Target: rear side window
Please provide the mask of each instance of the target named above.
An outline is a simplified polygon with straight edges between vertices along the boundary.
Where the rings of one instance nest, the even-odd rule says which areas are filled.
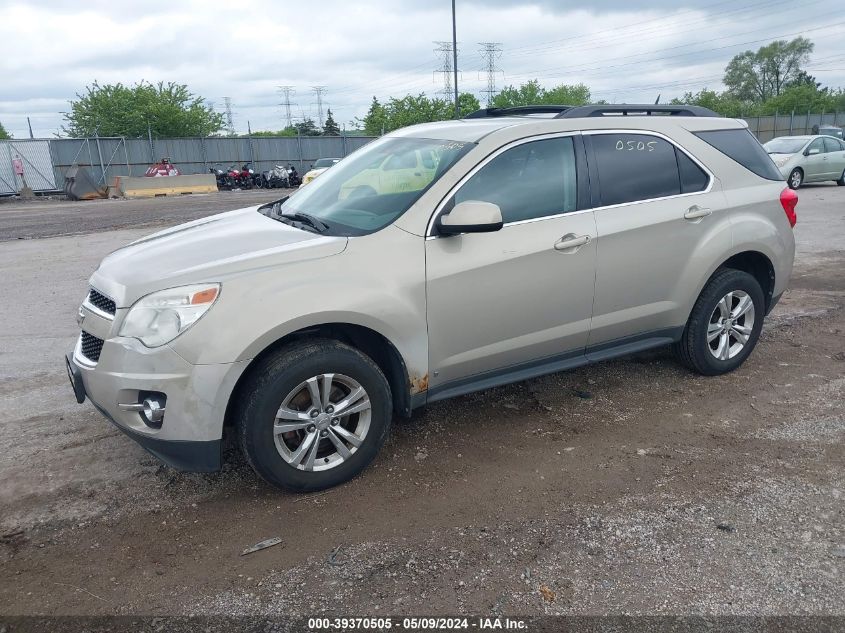
[[[613,205],[680,194],[681,188],[678,165],[674,146],[664,139],[650,135],[619,133],[590,135],[599,178],[599,185],[602,205]]]
[[[709,181],[709,177],[692,159],[679,149],[675,148],[681,184],[681,193],[690,193],[702,191],[706,188]]]
[[[745,128],[737,129],[695,132],[697,136],[736,162],[757,175],[768,180],[781,181],[783,178],[767,153],[754,136]]]
[[[832,138],[827,138],[827,136],[824,140],[825,152],[834,152],[841,151],[841,146],[840,142],[836,139]]]

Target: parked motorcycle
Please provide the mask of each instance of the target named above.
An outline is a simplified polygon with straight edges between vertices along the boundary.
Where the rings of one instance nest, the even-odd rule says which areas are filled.
[[[215,176],[217,186],[219,190],[226,190],[232,188],[227,172],[218,165],[209,168],[209,172]]]
[[[248,163],[239,168],[234,164],[227,169],[227,178],[230,183],[232,189],[251,189],[254,184]]]
[[[302,184],[302,180],[296,169],[292,164],[288,164],[287,168],[288,176],[288,187],[294,188],[298,187]]]
[[[263,173],[263,178],[268,188],[290,188],[294,185],[291,184],[295,171],[291,166],[275,165],[273,169]]]

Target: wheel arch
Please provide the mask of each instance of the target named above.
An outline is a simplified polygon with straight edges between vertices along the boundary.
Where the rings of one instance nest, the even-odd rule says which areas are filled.
[[[237,380],[227,404],[224,423],[227,427],[232,425],[234,410],[241,396],[241,391],[248,378],[263,359],[285,347],[297,342],[316,338],[336,340],[347,344],[370,357],[379,367],[390,384],[394,413],[408,417],[412,410],[411,393],[413,384],[404,359],[394,344],[384,335],[366,326],[343,322],[332,322],[303,327],[274,340],[254,356]],[[425,392],[428,384],[417,384],[417,391]],[[424,379],[419,379],[416,383],[421,383]]]
[[[776,276],[774,264],[768,256],[758,251],[752,250],[747,250],[733,255],[720,264],[715,271],[727,268],[744,271],[753,276],[758,282],[763,290],[767,314],[773,306],[773,294],[775,286]]]

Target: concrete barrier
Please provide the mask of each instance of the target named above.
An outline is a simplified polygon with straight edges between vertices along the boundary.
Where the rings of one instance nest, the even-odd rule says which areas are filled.
[[[109,197],[140,198],[173,195],[179,195],[199,193],[210,193],[218,191],[215,176],[211,174],[200,174],[198,175],[191,175],[160,177],[116,177],[113,184],[110,188]]]

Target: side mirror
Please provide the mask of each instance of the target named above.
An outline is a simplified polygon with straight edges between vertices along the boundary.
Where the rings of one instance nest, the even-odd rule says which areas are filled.
[[[496,205],[491,203],[478,201],[466,201],[457,204],[448,214],[441,215],[438,221],[438,227],[441,234],[448,235],[454,235],[462,233],[478,233],[499,231],[503,226],[503,220],[500,208]]]
[[[816,148],[811,148],[813,149],[807,149],[805,152],[805,156],[820,154],[820,150]]]

